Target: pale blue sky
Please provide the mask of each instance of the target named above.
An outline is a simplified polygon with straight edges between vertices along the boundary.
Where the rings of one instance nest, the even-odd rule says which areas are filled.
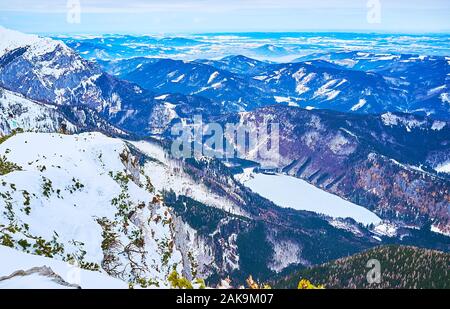
[[[75,0],[0,0],[0,25],[25,32],[46,33],[188,33],[211,32],[290,31],[360,31],[383,32],[450,32],[450,0],[379,0],[381,7],[380,23],[369,23],[367,17],[371,4],[378,0],[166,0],[121,0],[79,0],[81,4],[81,23],[67,23],[67,4]]]

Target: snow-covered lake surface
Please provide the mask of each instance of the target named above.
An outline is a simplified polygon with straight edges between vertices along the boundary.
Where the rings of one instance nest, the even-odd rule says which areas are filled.
[[[272,201],[280,207],[290,208],[298,210],[305,210],[323,214],[336,218],[352,218],[358,222],[365,224],[379,224],[382,220],[374,213],[360,206],[317,188],[303,180],[291,176],[283,175],[272,175],[257,173],[253,173],[241,178],[241,181],[252,190],[262,196]]]
[[[0,263],[0,277],[9,276],[16,271],[21,270],[26,271],[35,267],[41,267],[45,266],[50,268],[55,273],[68,283],[78,285],[85,289],[97,289],[101,288],[118,289],[127,289],[129,285],[125,282],[111,277],[103,273],[81,269],[64,262],[53,259],[35,255],[28,254],[6,247],[0,245],[0,255],[2,263]],[[16,288],[23,289],[44,289],[67,288],[56,283],[50,278],[36,274],[27,276],[18,276],[9,280],[0,281],[0,289]]]

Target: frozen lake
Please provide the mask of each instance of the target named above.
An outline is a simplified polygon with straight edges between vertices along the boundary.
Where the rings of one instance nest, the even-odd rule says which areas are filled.
[[[317,188],[303,180],[291,176],[283,175],[253,174],[250,177],[245,177],[244,184],[258,194],[272,201],[280,207],[290,208],[298,210],[305,210],[323,214],[336,218],[345,218],[349,217],[363,224],[379,224],[382,220],[374,213],[360,206]]]

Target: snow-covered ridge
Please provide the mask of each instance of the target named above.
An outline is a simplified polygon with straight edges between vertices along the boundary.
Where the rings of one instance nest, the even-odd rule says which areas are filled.
[[[28,98],[44,102],[60,104],[69,103],[76,97],[81,101],[83,93],[88,94],[94,102],[97,96],[98,103],[107,104],[101,97],[101,92],[94,83],[103,74],[96,66],[85,60],[61,41],[21,33],[0,27],[1,44],[0,49],[0,58],[8,52],[12,52],[20,48],[24,48],[22,52],[15,57],[8,59],[0,69],[3,87],[22,94]]]
[[[177,195],[184,195],[192,198],[206,205],[224,210],[230,213],[243,216],[247,216],[238,205],[211,191],[203,184],[196,182],[187,174],[183,171],[180,163],[175,160],[171,159],[165,154],[163,149],[158,145],[143,141],[138,142],[132,142],[133,145],[145,154],[153,158],[158,158],[158,161],[148,161],[144,167],[145,173],[153,179],[152,183],[157,191],[163,190],[170,187]]]
[[[17,31],[11,30],[5,28],[0,26],[0,57],[7,52],[13,50],[17,48],[34,44],[42,40],[36,35],[25,34]]]
[[[62,46],[68,49],[68,48],[63,42],[47,38],[40,37],[36,35],[31,34],[27,34],[5,28],[0,26],[0,57],[3,56],[6,52],[11,51],[18,48],[23,47],[30,46],[30,57],[36,56],[40,56],[48,53],[54,50],[58,46]]]
[[[97,64],[84,59],[76,52],[60,41],[17,33],[3,28],[0,32],[8,43],[2,43],[3,49],[3,54],[8,50],[7,57],[3,56],[0,71],[0,83],[3,88],[22,94],[28,99],[51,104],[71,107],[70,111],[63,109],[71,119],[81,126],[96,127],[108,131],[116,130],[109,125],[112,121],[122,129],[138,114],[144,114],[147,118],[149,113],[136,105],[143,101],[149,102],[152,94],[147,94],[139,87],[128,82],[117,79],[103,72]],[[82,106],[83,111],[78,112],[75,106]]]

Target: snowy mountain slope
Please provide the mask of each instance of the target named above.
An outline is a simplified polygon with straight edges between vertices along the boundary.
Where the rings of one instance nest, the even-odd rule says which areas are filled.
[[[128,133],[111,124],[92,109],[82,106],[61,106],[43,103],[25,98],[23,95],[0,88],[0,109],[1,113],[0,132],[1,135],[7,135],[16,130],[39,132],[59,132],[70,133],[92,131],[98,131],[117,136],[128,136]]]
[[[199,59],[191,61],[182,61],[186,64],[193,63],[193,64],[198,63],[207,65],[221,71],[227,71],[235,74],[250,75],[254,75],[270,66],[272,64],[240,55],[230,56],[218,60],[204,59]],[[153,64],[165,59],[161,58],[135,57],[130,58],[111,60],[104,60],[96,59],[96,62],[107,72],[118,77],[122,78],[136,70],[140,69],[144,65]]]
[[[103,72],[99,66],[82,58],[62,42],[45,38],[30,36],[30,40],[19,39],[13,47],[18,47],[0,55],[0,85],[4,88],[19,93],[32,100],[59,106],[64,114],[73,120],[79,120],[81,125],[86,119],[91,120],[97,118],[98,122],[107,121],[113,124],[120,124],[122,129],[131,129],[138,132],[147,127],[153,104],[153,95],[134,84],[119,80]],[[16,37],[15,32],[0,28],[1,35],[10,41],[14,41]],[[78,110],[83,110],[84,115],[78,115]],[[136,116],[141,121],[135,121]],[[20,38],[28,36],[22,34]],[[95,127],[94,123],[89,127]]]
[[[39,288],[37,289],[49,288],[53,289],[58,288],[75,288],[80,287],[84,289],[97,289],[101,288],[120,289],[124,289],[128,288],[128,284],[122,281],[98,272],[85,270],[66,262],[62,262],[55,259],[24,253],[4,246],[0,246],[0,254],[2,261],[0,268],[0,289],[17,288],[22,289]],[[23,271],[22,274],[17,272]]]
[[[418,55],[394,53],[375,53],[359,51],[337,51],[339,52],[323,53],[315,53],[304,56],[295,60],[295,62],[301,62],[317,60],[323,60],[329,63],[333,63],[336,65],[350,69],[356,70],[378,72],[384,72],[389,75],[397,74],[402,71],[408,66],[421,65],[425,67],[431,63],[428,62],[435,62],[446,61],[445,57],[439,56]],[[441,69],[445,69],[445,66],[441,66]]]
[[[95,59],[96,63],[97,63],[107,72],[112,75],[122,78],[133,71],[141,67],[146,64],[154,63],[160,60],[160,58],[135,57],[134,57],[133,58],[129,58],[113,60],[108,61],[108,60]]]
[[[62,42],[32,35],[21,34],[18,36],[16,32],[2,28],[0,32],[5,39],[11,43],[12,49],[2,54],[0,58],[0,68],[2,85],[6,88],[23,94],[32,99],[45,102],[62,104],[65,103],[77,88],[81,87],[92,96],[97,94],[92,83],[100,77],[101,72],[80,57],[70,49]],[[89,71],[89,76],[81,73]]]
[[[99,66],[82,58],[62,42],[33,36],[29,44],[25,44],[24,40],[19,40],[15,46],[22,45],[5,53],[0,57],[0,86],[20,94],[29,99],[47,104],[56,105],[63,115],[76,125],[86,130],[100,130],[108,134],[122,135],[131,134],[146,136],[159,129],[154,127],[154,119],[160,119],[158,115],[165,103],[179,105],[179,113],[198,109],[206,114],[217,111],[217,105],[204,98],[179,95],[171,95],[167,101],[161,100],[151,92],[127,81],[121,80],[109,74],[103,72]],[[0,32],[11,41],[15,38],[14,32],[2,28]],[[164,123],[155,125],[163,126],[168,124]]]
[[[133,145],[145,154],[154,159],[147,161],[144,167],[144,172],[153,180],[152,183],[157,192],[169,188],[178,195],[189,197],[197,201],[209,206],[218,208],[235,215],[242,216],[248,216],[245,211],[241,209],[237,203],[225,198],[212,191],[206,186],[193,179],[192,175],[188,175],[184,170],[181,162],[170,158],[160,146],[147,142],[142,141],[138,142],[132,142]]]
[[[186,119],[190,119],[196,115],[201,115],[205,118],[214,115],[218,115],[224,112],[224,106],[221,104],[199,96],[188,96],[180,94],[166,93],[155,97],[155,104],[148,119],[146,119],[146,127],[145,132],[161,137],[165,133],[170,131],[174,123],[178,123]],[[140,132],[136,132],[138,135]]]
[[[204,277],[236,271],[242,272],[244,278],[251,270],[240,264],[240,258],[245,259],[247,252],[242,253],[238,246],[238,241],[243,245],[239,235],[253,228],[248,219],[222,211],[238,204],[224,196],[220,196],[191,178],[176,170],[176,166],[165,159],[166,154],[159,148],[140,143],[133,143],[154,159],[160,159],[165,171],[147,162],[142,170],[137,159],[130,153],[136,151],[135,147],[130,148],[123,140],[109,138],[97,133],[86,133],[71,136],[58,134],[22,133],[9,138],[0,145],[2,170],[0,193],[2,197],[0,207],[4,210],[0,218],[0,243],[28,253],[50,257],[63,261],[76,261],[81,268],[96,271],[100,270],[116,278],[138,285],[145,281],[147,285],[163,287],[168,285],[166,279],[173,267],[190,278],[197,274]],[[209,207],[193,200],[185,201],[193,209],[188,214],[179,209],[174,216],[177,199],[170,202],[171,208],[167,208],[155,189],[172,190],[179,193],[179,199],[186,194],[205,202]],[[214,225],[211,221],[199,226],[195,223],[203,218],[195,210],[214,212],[216,208],[221,219]],[[200,232],[206,228],[211,229],[211,233]],[[168,179],[158,179],[162,176],[168,176]],[[301,261],[297,256],[292,261]],[[253,213],[259,210],[253,206]]]
[[[0,88],[0,135],[9,135],[13,130],[20,129],[26,131],[49,132],[57,132],[61,130],[72,133],[78,131],[77,127],[69,121],[66,118],[62,113],[58,111],[56,107],[49,105],[42,104],[29,100],[18,94]]]
[[[213,101],[222,103],[225,110],[236,111],[249,111],[261,106],[290,103],[300,107],[312,106],[319,108],[356,112],[378,112],[386,110],[399,111],[403,109],[406,101],[406,97],[404,91],[393,87],[379,75],[372,73],[358,72],[335,67],[325,67],[310,63],[303,63],[271,64],[237,56],[219,61],[194,61],[190,62],[165,59],[143,65],[123,77],[128,80],[135,82],[144,88],[161,93],[168,93],[173,92],[206,97]],[[240,71],[247,67],[254,68],[244,72]],[[392,106],[390,102],[396,102],[396,106]]]
[[[272,59],[280,57],[289,55],[290,52],[287,48],[270,44],[265,44],[256,48],[252,49],[252,52],[256,55],[261,57],[264,59]]]
[[[317,214],[280,208],[250,191],[236,181],[226,167],[213,160],[201,159],[197,160],[175,161],[162,147],[145,142],[129,142],[104,136],[98,133],[85,133],[78,135],[64,135],[48,133],[21,133],[11,137],[0,145],[1,187],[0,243],[24,252],[50,257],[62,261],[77,262],[82,269],[102,272],[137,286],[167,287],[167,276],[174,266],[179,273],[191,279],[197,276],[216,282],[221,278],[229,276],[240,282],[252,274],[259,278],[265,278],[293,264],[309,265],[323,262],[368,248],[378,243],[366,228],[354,222],[343,223],[339,227]],[[403,237],[414,243],[421,239],[412,231],[403,231],[412,238]],[[280,254],[281,244],[289,244],[294,250]],[[440,248],[447,248],[444,241],[431,244]],[[264,252],[260,259],[255,259],[256,252]],[[398,240],[383,236],[379,239]]]
[[[391,53],[378,54],[354,51],[340,52],[308,55],[297,60],[301,62],[310,61],[317,63],[318,59],[324,60],[323,64],[334,64],[351,70],[355,70],[380,74],[392,87],[406,92],[408,100],[407,105],[402,107],[404,112],[414,112],[429,115],[433,115],[438,118],[449,113],[447,98],[450,85],[450,64],[447,57],[437,56],[402,54],[389,54]]]
[[[151,280],[152,284],[164,286],[168,275],[174,266],[181,273],[184,263],[180,252],[170,244],[173,242],[171,216],[167,208],[159,202],[156,196],[144,188],[148,180],[140,174],[139,168],[123,142],[109,138],[97,133],[88,133],[72,136],[53,134],[22,133],[10,138],[0,146],[0,153],[4,154],[3,163],[9,162],[14,164],[5,175],[1,176],[2,185],[1,189],[3,214],[0,218],[2,243],[17,249],[66,261],[77,261],[81,267],[93,270],[101,269],[110,275],[128,282],[135,284],[142,279]]]
[[[0,56],[3,56],[4,54],[17,48],[29,45],[33,45],[44,41],[36,35],[31,35],[12,30],[10,30],[0,26]],[[48,45],[52,44],[52,40],[48,40]]]

